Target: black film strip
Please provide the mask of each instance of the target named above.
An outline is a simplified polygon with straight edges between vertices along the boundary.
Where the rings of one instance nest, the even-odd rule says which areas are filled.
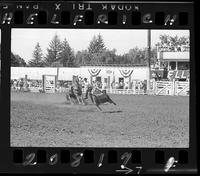
[[[70,1],[66,2],[60,1],[5,1],[0,3],[1,54],[1,105],[4,115],[1,119],[1,138],[2,144],[1,149],[0,172],[25,173],[95,173],[126,174],[137,174],[168,173],[172,174],[189,173],[197,173],[196,121],[195,86],[194,22],[194,2],[176,2],[120,1],[90,1],[80,2]],[[57,145],[51,146],[33,145],[40,142],[36,140],[32,144],[27,137],[24,142],[20,136],[24,133],[29,134],[31,139],[36,134],[31,131],[38,119],[44,114],[40,115],[34,114],[37,118],[28,126],[24,125],[21,119],[12,118],[12,114],[16,113],[18,104],[13,103],[11,89],[11,80],[13,73],[12,67],[22,67],[20,64],[13,66],[13,59],[18,57],[12,53],[14,38],[14,31],[23,29],[28,31],[42,29],[61,30],[88,30],[88,34],[92,30],[119,30],[123,31],[130,30],[144,30],[148,31],[158,30],[162,31],[189,30],[189,68],[184,71],[178,72],[178,61],[167,61],[176,63],[176,70],[174,82],[177,76],[181,79],[186,79],[188,69],[189,69],[189,83],[187,88],[189,89],[188,106],[182,108],[188,108],[188,115],[187,119],[179,119],[175,121],[178,125],[187,120],[183,126],[180,125],[179,128],[187,129],[187,135],[180,132],[177,126],[173,124],[164,132],[160,129],[160,133],[166,133],[163,138],[175,138],[179,135],[186,135],[183,139],[188,142],[183,144],[178,142],[177,138],[172,145],[166,143],[165,148],[159,141],[162,137],[154,140],[146,137],[143,142],[152,140],[152,147],[145,147],[139,138],[140,144],[136,145],[138,140],[133,140],[133,146],[119,145],[124,142],[117,139],[117,135],[110,140],[116,142],[107,146],[92,145],[85,147],[83,143],[72,146],[68,143],[65,147]],[[113,64],[112,66],[107,63],[92,63],[90,62],[85,65],[88,69],[95,67],[90,72],[92,79],[102,71],[101,68],[113,67],[117,69],[122,67],[122,63]],[[128,73],[126,69],[133,67],[133,71],[129,74],[140,68],[145,69],[151,62],[139,64],[123,63],[123,70],[120,72],[125,79]],[[143,112],[136,109],[132,116],[129,129],[133,131],[132,136],[141,131],[134,131],[138,118],[134,121],[134,117]],[[156,97],[163,90],[159,89],[161,91],[152,95],[144,93],[133,93],[136,101],[143,101],[137,97],[144,96]],[[85,109],[81,107],[77,112],[78,116],[75,125],[81,125],[81,121],[87,119],[87,114],[84,119],[81,119]],[[46,90],[44,85],[49,75],[51,76],[53,72],[50,71],[41,77],[43,86],[41,92]],[[148,123],[155,123],[154,129],[162,123],[170,124],[169,120],[161,115],[162,121]],[[112,93],[110,89],[106,89],[109,95],[114,97],[124,91],[120,89]],[[19,91],[13,95],[18,97],[17,101],[27,93],[22,92],[19,85]],[[123,131],[118,131],[125,141],[133,138],[125,135]],[[68,105],[71,109],[80,105],[59,104],[58,109]],[[111,133],[117,128],[122,129],[117,125],[111,125],[108,131]],[[43,124],[45,131],[41,128],[39,133],[47,133],[51,126],[47,127]],[[102,118],[107,124],[112,122],[111,118],[115,118],[115,116],[108,117],[106,122],[103,115]],[[94,141],[98,144],[101,137],[101,130]],[[123,110],[115,111],[109,111],[110,114],[125,112],[126,106]],[[25,129],[23,133],[12,135],[14,130],[17,133],[19,129]],[[76,132],[64,130],[74,138]],[[124,123],[126,117],[120,117],[119,125]],[[23,39],[18,39],[18,45],[27,46],[23,44]],[[175,90],[173,98],[181,99]],[[56,64],[48,67],[55,68],[64,67]],[[24,116],[20,107],[17,116]],[[98,119],[99,111],[92,117]],[[116,54],[116,57],[124,59],[125,57]],[[32,36],[24,33],[26,39]],[[110,134],[108,133],[104,140],[108,140]],[[55,133],[65,133],[55,129]],[[54,142],[54,137],[49,135],[50,139]],[[25,116],[23,120],[28,121],[28,116]],[[109,82],[110,77],[106,77],[106,82]],[[172,114],[176,117],[170,109],[168,114]],[[142,130],[144,121],[140,124]],[[118,38],[114,34],[111,38]],[[188,62],[181,58],[181,62]],[[168,90],[168,97],[172,89]],[[95,103],[98,106],[96,99],[94,98]],[[51,121],[46,119],[47,124]],[[182,86],[183,92],[186,88]],[[108,103],[110,100],[104,98]],[[87,103],[84,107],[90,106]],[[104,117],[107,117],[107,110]],[[142,139],[144,134],[140,134]],[[32,67],[27,65],[25,68]],[[55,77],[56,82],[59,79]],[[113,58],[110,53],[109,57]],[[141,75],[144,71],[139,72]],[[97,111],[92,109],[91,112]],[[19,139],[18,143],[14,142]],[[16,74],[20,73],[20,69]],[[74,124],[69,121],[67,123]],[[75,69],[80,68],[76,66]]]

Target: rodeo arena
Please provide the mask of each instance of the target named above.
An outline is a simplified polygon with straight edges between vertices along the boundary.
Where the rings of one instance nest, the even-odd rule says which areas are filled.
[[[11,101],[13,108],[11,115],[11,145],[16,146],[67,147],[79,147],[141,147],[188,147],[189,143],[189,101],[190,75],[189,65],[190,61],[189,47],[171,51],[170,48],[159,47],[157,52],[158,60],[156,65],[151,66],[149,75],[149,67],[146,65],[111,65],[113,64],[84,65],[77,67],[11,67]],[[95,98],[104,94],[107,95],[102,98]],[[147,85],[149,80],[149,91]]]

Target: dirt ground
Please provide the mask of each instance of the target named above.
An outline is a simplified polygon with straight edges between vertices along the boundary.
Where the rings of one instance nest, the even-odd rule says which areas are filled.
[[[117,104],[117,106],[106,104],[101,106],[103,110],[101,113],[90,101],[87,105],[70,105],[66,100],[64,94],[23,93],[11,92],[11,136],[10,143],[12,147],[139,147],[189,147],[189,97],[177,96],[159,96],[137,95],[115,95],[111,94],[110,96]]]

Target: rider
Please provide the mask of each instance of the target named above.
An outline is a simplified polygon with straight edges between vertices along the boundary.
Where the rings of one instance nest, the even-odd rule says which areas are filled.
[[[100,82],[96,80],[97,81],[93,82],[93,91],[102,92],[101,89],[101,82]]]
[[[87,78],[84,78],[84,86],[86,89],[85,99],[88,99],[88,92],[91,96],[92,87],[93,88],[91,84],[87,81]]]

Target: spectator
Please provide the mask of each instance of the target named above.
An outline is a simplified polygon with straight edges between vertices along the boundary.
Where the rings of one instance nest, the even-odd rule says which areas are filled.
[[[158,77],[159,82],[161,80],[161,76],[159,72]]]
[[[167,79],[168,71],[166,65],[164,68],[163,75],[163,79]]]
[[[17,80],[15,79],[13,83],[13,87],[15,91],[17,88]]]
[[[99,81],[96,82],[98,88],[101,89],[102,87],[102,83]]]
[[[181,46],[179,44],[177,47],[177,51],[180,52],[181,50]]]
[[[122,79],[119,84],[120,84],[120,89],[123,89],[124,87],[124,83]]]
[[[119,83],[117,81],[115,84],[115,89],[119,89]]]
[[[154,71],[152,74],[152,79],[155,80],[156,80],[156,73]]]
[[[135,89],[138,89],[138,82],[136,82],[135,85]]]
[[[144,93],[146,93],[147,89],[147,82],[145,81],[143,81],[143,85]]]
[[[129,87],[129,82],[126,82],[125,85],[125,89],[128,89]]]
[[[24,84],[23,79],[22,77],[19,81],[20,92],[21,90],[22,92]]]

